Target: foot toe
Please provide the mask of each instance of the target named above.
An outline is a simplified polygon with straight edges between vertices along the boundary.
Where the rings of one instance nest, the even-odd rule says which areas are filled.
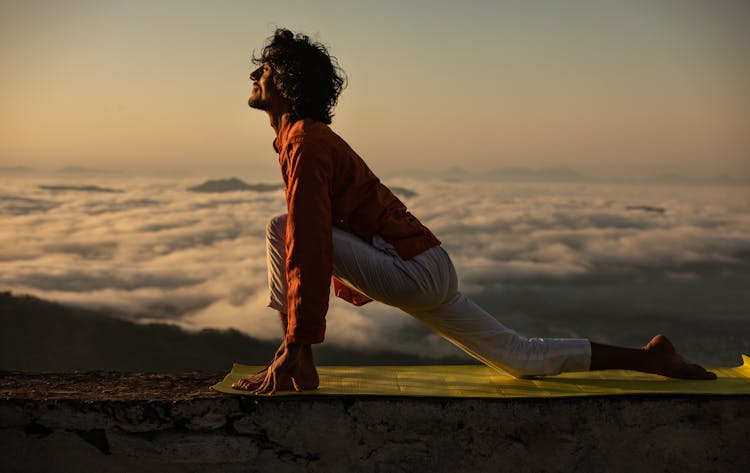
[[[693,379],[701,379],[710,380],[718,378],[715,373],[708,371],[700,365],[691,364],[691,374],[694,374]]]

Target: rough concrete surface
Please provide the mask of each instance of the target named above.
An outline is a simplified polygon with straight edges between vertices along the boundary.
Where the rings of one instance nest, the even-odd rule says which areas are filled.
[[[633,396],[556,399],[478,399],[355,397],[238,397],[209,392],[206,387],[217,380],[213,374],[150,375],[105,373],[41,374],[2,373],[0,380],[0,472],[351,472],[482,472],[486,471],[611,472],[747,472],[750,462],[750,396]]]

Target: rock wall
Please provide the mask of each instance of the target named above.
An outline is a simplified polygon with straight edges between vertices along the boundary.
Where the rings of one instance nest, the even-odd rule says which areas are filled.
[[[747,472],[750,462],[750,396],[651,396],[492,400],[472,399],[355,397],[235,397],[200,391],[192,394],[145,391],[135,382],[130,391],[125,379],[120,394],[33,393],[15,393],[6,387],[0,400],[0,472],[330,472],[445,472],[522,471],[705,472]]]

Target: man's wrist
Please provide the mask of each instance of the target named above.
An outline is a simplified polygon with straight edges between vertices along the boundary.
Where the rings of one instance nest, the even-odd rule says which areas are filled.
[[[293,357],[298,357],[302,350],[303,345],[298,343],[291,343],[287,342],[286,345],[286,349],[287,353]]]

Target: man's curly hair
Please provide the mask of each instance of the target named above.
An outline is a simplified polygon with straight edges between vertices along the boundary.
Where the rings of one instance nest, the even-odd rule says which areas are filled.
[[[260,57],[253,55],[252,62],[257,65],[267,62],[273,70],[274,85],[281,94],[289,109],[291,120],[296,120],[308,118],[330,124],[333,115],[332,111],[346,82],[344,71],[339,67],[336,58],[330,55],[326,47],[318,42],[311,42],[308,36],[294,33],[286,29],[278,28],[273,36],[269,37]]]

